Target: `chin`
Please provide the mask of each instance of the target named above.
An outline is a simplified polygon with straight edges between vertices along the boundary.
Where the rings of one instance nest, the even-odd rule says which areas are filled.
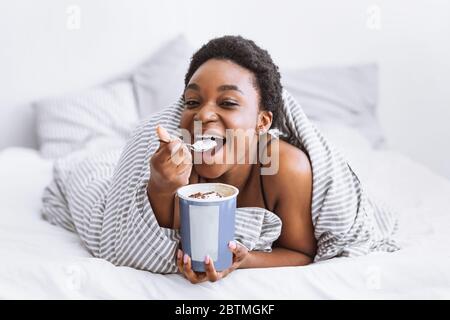
[[[225,165],[215,164],[210,165],[206,164],[195,164],[194,167],[197,174],[207,179],[216,179],[223,175],[226,171]]]

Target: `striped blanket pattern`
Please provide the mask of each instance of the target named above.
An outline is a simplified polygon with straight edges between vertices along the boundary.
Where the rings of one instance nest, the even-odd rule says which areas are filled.
[[[159,123],[175,135],[184,106],[181,100],[140,123],[125,145],[98,152],[80,150],[55,161],[52,181],[44,190],[41,214],[49,222],[78,233],[83,243],[93,256],[105,259],[118,266],[126,266],[158,273],[177,273],[175,256],[180,240],[179,230],[159,227],[148,199],[146,191],[150,175],[149,160],[160,144],[154,130]],[[374,251],[394,251],[399,249],[393,237],[397,229],[397,221],[394,214],[378,205],[366,195],[357,177],[340,153],[331,146],[316,127],[309,121],[300,106],[285,90],[282,114],[284,139],[307,153],[311,161],[313,174],[312,218],[318,245],[315,262],[340,256],[358,256]],[[235,239],[251,250],[269,251],[281,232],[281,220],[273,213],[263,208],[248,207],[237,209]]]

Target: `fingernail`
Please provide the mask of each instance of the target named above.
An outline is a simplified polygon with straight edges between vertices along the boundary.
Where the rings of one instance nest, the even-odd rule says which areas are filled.
[[[235,249],[236,247],[236,243],[234,241],[230,241],[228,245],[230,249]]]
[[[184,254],[183,262],[186,264],[188,263],[189,256],[186,254]]]
[[[205,258],[204,262],[206,263],[204,264],[209,264],[210,263],[210,259],[209,255],[206,255]]]
[[[177,254],[177,258],[180,259],[182,258],[182,251],[179,249],[178,248]]]

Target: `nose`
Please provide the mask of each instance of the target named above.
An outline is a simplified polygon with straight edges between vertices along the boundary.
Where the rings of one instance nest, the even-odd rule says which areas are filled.
[[[216,111],[214,103],[210,102],[212,103],[205,103],[197,112],[194,117],[194,121],[201,121],[202,124],[216,121],[219,119],[218,115]]]

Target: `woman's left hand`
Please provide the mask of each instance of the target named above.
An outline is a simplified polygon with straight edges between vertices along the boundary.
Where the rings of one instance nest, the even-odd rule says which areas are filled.
[[[213,260],[209,256],[205,257],[205,272],[196,272],[192,270],[191,259],[188,255],[183,253],[183,251],[179,249],[177,255],[177,263],[179,270],[190,282],[194,284],[206,281],[214,282],[219,280],[223,278],[233,271],[240,267],[243,262],[249,255],[249,251],[242,245],[238,244],[234,241],[230,241],[229,246],[230,251],[232,251],[233,255],[233,263],[230,268],[219,272],[215,270]]]

